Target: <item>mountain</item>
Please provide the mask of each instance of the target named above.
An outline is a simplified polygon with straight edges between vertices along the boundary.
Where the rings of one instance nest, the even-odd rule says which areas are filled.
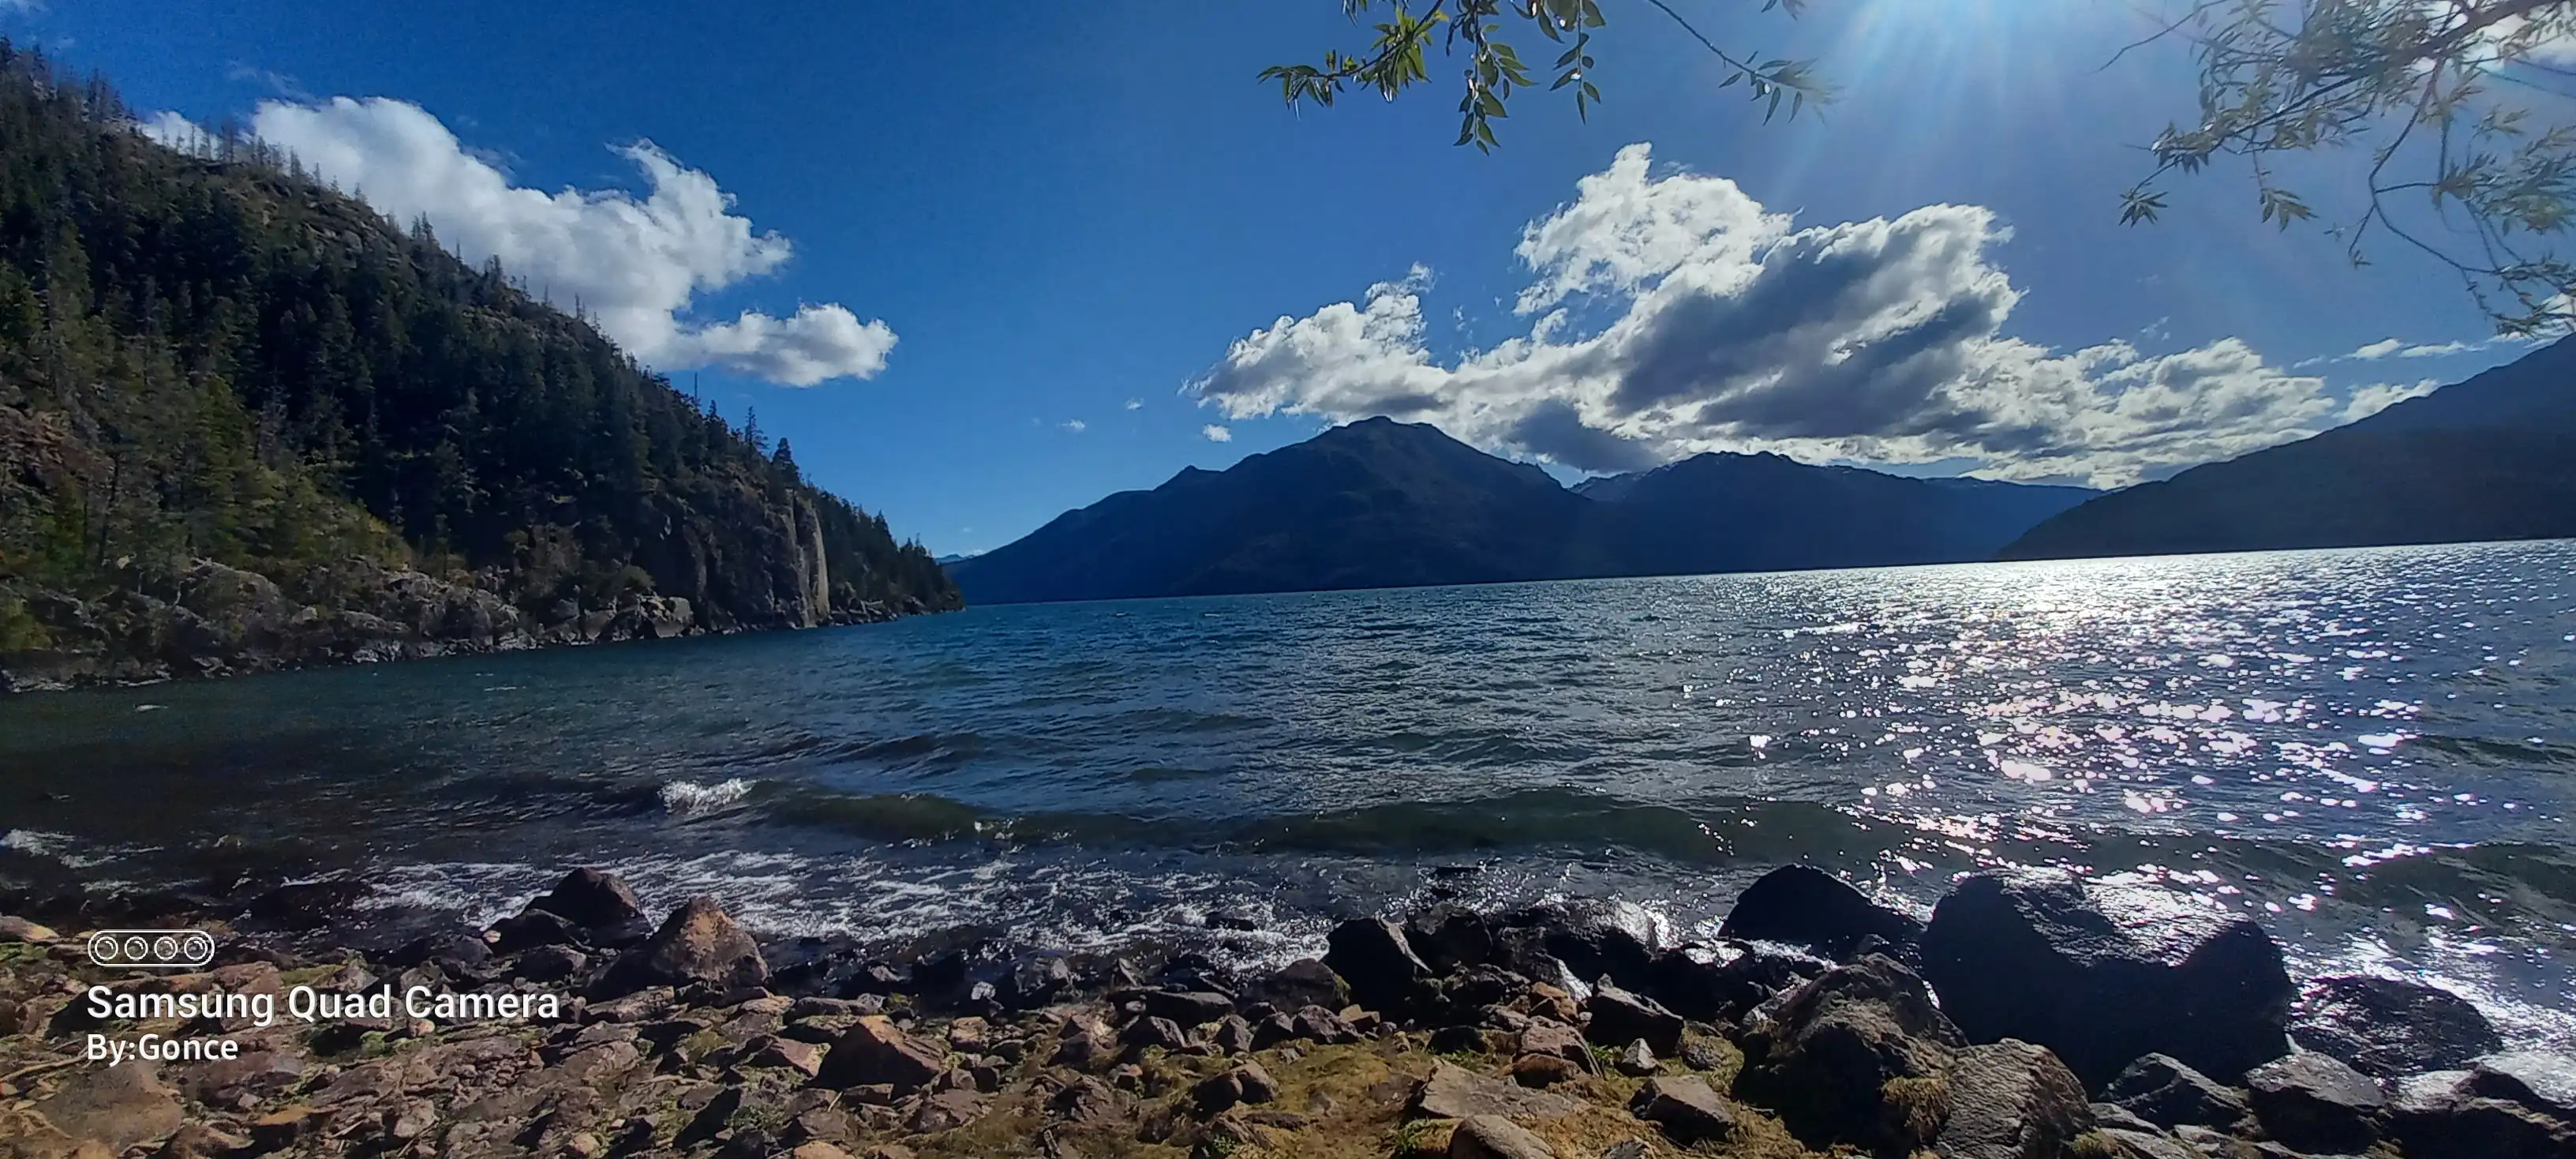
[[[2034,559],[2576,537],[2576,339],[2560,341],[2514,362],[2312,438],[2185,471],[2170,479],[2108,494],[2038,525],[2001,552],[2003,558]]]
[[[1001,603],[1495,582],[1605,574],[1584,546],[1589,501],[1567,491],[1538,468],[1488,456],[1427,426],[1373,419],[1332,429],[1306,442],[1248,457],[1222,473],[1188,468],[1152,491],[1123,492],[1057,518],[1029,536],[948,568],[972,602]]]
[[[471,269],[441,248],[425,223],[404,229],[303,175],[298,164],[246,139],[218,140],[201,156],[147,141],[107,84],[73,81],[0,41],[0,687],[42,686],[599,639],[843,622],[959,606],[957,592],[921,547],[896,542],[882,521],[803,481],[788,447],[726,423],[620,352],[590,324],[526,295],[497,265]]]
[[[1427,426],[1376,418],[1331,429],[1309,441],[1248,458],[1221,473],[1189,468],[1154,490],[1121,493],[1062,516],[1017,542],[948,567],[971,601],[998,603],[1352,588],[1972,560],[1983,558],[2038,520],[2080,502],[2092,492],[1972,481],[1907,479],[1857,469],[1807,466],[1776,456],[1707,455],[1641,474],[1597,479],[1569,491],[1536,467],[1488,456]]]
[[[1642,473],[1589,480],[1575,491],[1603,505],[1623,574],[1671,574],[1818,569],[1984,560],[2038,522],[2096,496],[2083,488],[2021,485],[1972,479],[1916,479],[1851,467],[1806,465],[1776,454],[1711,454],[1697,456]]]

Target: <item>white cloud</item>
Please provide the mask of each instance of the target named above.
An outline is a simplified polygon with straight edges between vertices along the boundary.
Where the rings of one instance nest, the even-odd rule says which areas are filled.
[[[1071,419],[1060,424],[1061,428],[1070,433],[1080,433],[1087,429],[1087,424],[1081,419]]]
[[[1202,435],[1211,442],[1224,443],[1231,442],[1233,437],[1229,427],[1223,425],[1209,424],[1202,427]]]
[[[0,12],[14,12],[29,13],[43,11],[46,7],[42,0],[0,0]]]
[[[2432,358],[2480,352],[2505,347],[2537,344],[2534,339],[2508,335],[2499,335],[2473,342],[2456,340],[2435,344],[2410,344],[2394,337],[2364,345],[2344,355],[2313,358],[2297,364],[2300,369],[2337,362],[2378,361],[2392,357],[2408,359]]]
[[[1129,398],[1124,404],[1124,409],[1130,411],[1140,410],[1143,405],[1141,398]]]
[[[2399,402],[2429,394],[2441,386],[2439,379],[2425,379],[2413,384],[2378,384],[2356,388],[2352,393],[2342,413],[2342,421],[2351,422],[2374,415]]]
[[[136,122],[136,131],[162,145],[186,153],[205,155],[210,152],[211,138],[202,128],[174,111],[165,110]]]
[[[2234,338],[2150,358],[2125,341],[2060,353],[2001,333],[2022,295],[1991,257],[2011,234],[1986,208],[1935,204],[1893,218],[1796,228],[1719,177],[1650,173],[1648,147],[1638,144],[1579,185],[1577,200],[1527,227],[1517,252],[1533,275],[1516,308],[1533,319],[1528,335],[1444,362],[1426,348],[1422,301],[1428,270],[1252,332],[1184,390],[1235,419],[1285,412],[1348,420],[1377,414],[1432,423],[1472,443],[1594,471],[1632,470],[1704,451],[1770,449],[1806,459],[1900,462],[1976,459],[1978,475],[2022,479],[2067,478],[2114,486],[2298,438],[2338,421],[2342,407],[2319,378],[2288,373]],[[1593,295],[1616,316],[1582,334],[1563,304],[1575,294]]]
[[[710,367],[803,387],[837,378],[872,378],[883,370],[897,336],[883,321],[863,320],[838,304],[805,304],[787,318],[749,310],[729,321],[698,322],[688,316],[694,298],[779,270],[792,256],[793,246],[777,233],[757,231],[714,180],[645,141],[616,150],[640,170],[650,191],[642,198],[621,190],[547,192],[517,185],[486,155],[468,149],[438,119],[416,105],[389,99],[335,98],[325,103],[262,102],[251,120],[255,135],[296,155],[305,166],[401,223],[425,216],[448,247],[472,264],[497,256],[511,274],[558,306],[579,306],[629,353],[658,368]],[[191,125],[165,112],[138,127],[168,144]]]

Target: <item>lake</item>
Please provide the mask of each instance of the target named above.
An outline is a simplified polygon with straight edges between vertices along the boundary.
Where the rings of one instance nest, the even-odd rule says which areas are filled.
[[[2356,968],[2436,978],[2477,998],[2514,1037],[2574,1041],[2576,718],[2576,544],[2561,542],[1605,581],[989,608],[860,628],[626,644],[0,700],[0,879],[43,885],[357,877],[388,911],[500,915],[576,863],[609,866],[658,904],[709,891],[754,927],[887,941],[978,923],[1025,944],[1100,948],[1142,938],[1258,960],[1314,951],[1331,919],[1444,893],[1492,904],[1563,894],[1617,894],[1664,914],[1678,937],[1711,930],[1737,888],[1776,863],[1804,859],[1921,906],[1978,865],[2045,864],[2149,883],[2264,919],[2306,972]],[[1253,919],[1254,930],[1209,928],[1210,912]]]

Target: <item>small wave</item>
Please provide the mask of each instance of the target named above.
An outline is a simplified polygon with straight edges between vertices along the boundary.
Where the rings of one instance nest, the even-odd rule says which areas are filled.
[[[740,801],[750,793],[753,787],[750,781],[740,778],[732,778],[717,784],[707,785],[684,781],[671,782],[660,787],[659,795],[667,811],[674,815],[685,816],[719,810]]]
[[[83,869],[102,865],[111,860],[109,856],[77,852],[79,840],[67,834],[39,830],[11,829],[0,835],[0,848],[34,856],[48,858],[72,869]]]

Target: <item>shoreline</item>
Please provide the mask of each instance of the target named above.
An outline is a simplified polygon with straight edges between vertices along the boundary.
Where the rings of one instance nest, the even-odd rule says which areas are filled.
[[[1057,954],[964,934],[877,956],[844,939],[754,939],[707,897],[656,918],[613,876],[578,869],[511,917],[366,949],[319,930],[350,898],[325,883],[224,903],[134,896],[69,903],[0,895],[0,994],[0,1133],[39,1141],[0,1154],[291,1154],[858,1155],[1476,1156],[1804,1155],[1838,1147],[1872,1154],[2175,1159],[2306,1154],[2576,1156],[2576,1059],[2508,1048],[2469,1003],[2434,988],[2353,976],[2292,980],[2260,925],[2223,914],[2133,910],[2142,899],[2042,871],[1965,875],[1925,920],[1875,904],[1839,879],[1795,865],[1771,871],[1740,895],[1717,940],[1666,946],[1645,910],[1613,900],[1573,900],[1487,913],[1447,904],[1336,925],[1323,958],[1242,970],[1187,952]],[[222,946],[206,969],[140,977],[90,964],[85,936],[127,924],[203,925]],[[121,994],[193,994],[218,1006],[159,1020],[98,1017],[90,986]],[[109,1066],[75,1053],[94,1041],[143,1050],[145,1038],[235,1057]],[[382,1005],[307,1019],[316,995],[375,994]],[[241,1003],[270,994],[268,1025]]]

